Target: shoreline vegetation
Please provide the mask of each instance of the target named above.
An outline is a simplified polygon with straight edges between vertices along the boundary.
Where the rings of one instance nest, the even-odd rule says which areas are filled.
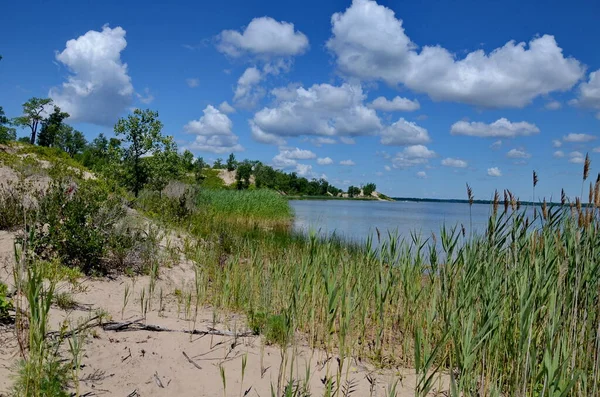
[[[11,392],[19,396],[51,396],[84,395],[86,363],[97,358],[83,352],[107,349],[122,363],[129,359],[120,345],[105,342],[116,330],[137,327],[139,332],[163,333],[162,340],[177,337],[157,322],[185,321],[187,334],[210,336],[210,348],[221,353],[217,361],[198,364],[203,352],[184,361],[164,363],[162,369],[194,364],[194,371],[210,371],[212,383],[220,376],[222,395],[247,395],[261,382],[269,384],[261,393],[272,396],[429,395],[537,396],[596,395],[600,393],[600,178],[590,183],[591,163],[586,156],[582,178],[582,193],[589,183],[588,199],[562,196],[559,205],[542,204],[530,219],[525,207],[510,191],[495,194],[486,231],[476,235],[467,227],[443,227],[429,238],[378,230],[377,243],[371,238],[359,245],[332,238],[290,233],[292,214],[287,198],[272,190],[252,188],[249,173],[236,178],[246,189],[219,189],[203,187],[202,180],[216,181],[216,172],[194,174],[165,167],[183,164],[168,139],[162,138],[155,114],[144,113],[145,127],[135,113],[115,127],[124,141],[109,143],[106,151],[85,160],[53,148],[9,145],[0,150],[0,169],[6,182],[0,189],[0,229],[13,232],[14,249],[8,278],[0,285],[0,318],[14,336],[16,361]],[[96,280],[113,293],[97,296],[97,306],[83,318],[72,318],[77,292]],[[241,336],[253,334],[258,347],[237,357],[236,372],[228,364]],[[168,388],[158,370],[138,383],[137,387]],[[229,314],[237,320],[228,330],[216,329],[222,318]],[[203,314],[213,319],[204,331],[198,329]],[[475,205],[474,193],[467,184],[467,203]],[[245,379],[249,359],[256,377]],[[266,369],[263,361],[275,357],[278,364]],[[213,344],[214,333],[230,337]],[[533,190],[539,180],[533,172]]]

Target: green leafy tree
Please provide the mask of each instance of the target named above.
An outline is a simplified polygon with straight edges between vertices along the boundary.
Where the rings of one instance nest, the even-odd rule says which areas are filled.
[[[171,180],[176,180],[180,178],[184,171],[182,166],[181,159],[177,151],[177,146],[171,136],[163,138],[162,144],[162,150],[155,151],[153,155],[144,159],[148,164],[149,171],[147,184],[154,190],[161,192]]]
[[[222,158],[217,158],[213,164],[213,169],[223,169],[224,167]]]
[[[182,165],[187,172],[191,172],[194,171],[194,156],[192,152],[186,149],[182,155],[181,158]]]
[[[251,162],[245,160],[237,165],[236,178],[237,186],[238,190],[248,189],[250,185],[250,180],[252,173],[252,169],[253,167]]]
[[[51,147],[55,146],[56,139],[60,132],[63,125],[63,120],[69,117],[69,114],[61,111],[60,107],[55,105],[54,110],[47,119],[42,122],[42,126],[39,134],[37,139],[38,145],[42,146]]]
[[[363,194],[366,196],[371,196],[371,195],[376,189],[376,185],[373,183],[367,183],[363,188]]]
[[[207,166],[207,165],[202,157],[200,157],[196,159],[196,160],[193,164],[194,169],[194,173],[195,179],[198,184],[202,183],[206,177],[204,174],[204,170]]]
[[[80,131],[76,130],[71,126],[63,123],[54,140],[53,146],[57,147],[69,154],[72,158],[73,157],[83,152],[87,145],[87,142],[84,136]]]
[[[48,98],[41,98],[33,97],[23,104],[23,115],[14,119],[13,124],[24,128],[27,127],[31,130],[30,143],[35,145],[38,127],[43,118],[42,114],[45,108],[53,103],[52,99]]]
[[[165,140],[161,133],[163,125],[158,119],[158,112],[147,110],[136,109],[133,113],[126,118],[120,118],[115,127],[115,132],[117,136],[122,136],[121,141],[124,145],[124,161],[130,176],[129,185],[136,197],[148,179],[148,168],[142,160],[143,156],[157,152]]]
[[[5,115],[4,111],[2,107],[0,107],[0,143],[4,143],[8,141],[15,140],[16,138],[16,130],[10,127],[10,121]]]
[[[226,165],[227,170],[230,171],[234,171],[237,167],[238,163],[237,162],[234,154],[232,153],[231,153],[228,158]]]
[[[348,196],[350,197],[354,197],[360,195],[361,189],[358,187],[353,186],[349,186],[348,191]]]

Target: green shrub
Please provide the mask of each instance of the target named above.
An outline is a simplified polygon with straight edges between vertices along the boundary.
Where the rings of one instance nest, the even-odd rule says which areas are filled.
[[[8,288],[6,284],[0,282],[0,324],[5,323],[10,321],[9,311],[12,307],[12,304],[8,296]]]
[[[9,183],[0,183],[0,230],[4,230],[14,228],[23,225],[24,223],[26,207],[25,206],[24,193],[22,185],[8,182]]]
[[[95,272],[105,273],[109,270],[102,266],[102,260],[107,252],[118,222],[122,221],[125,215],[123,204],[120,199],[106,190],[101,184],[94,181],[76,183],[53,183],[40,201],[38,217],[36,225],[37,236],[33,244],[35,251],[43,258],[58,257],[63,264],[72,267],[76,267],[87,273]]]

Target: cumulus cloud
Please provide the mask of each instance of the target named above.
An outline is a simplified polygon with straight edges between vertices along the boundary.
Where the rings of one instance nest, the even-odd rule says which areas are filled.
[[[297,160],[306,160],[316,158],[316,154],[311,151],[298,148],[294,148],[292,149],[281,149],[279,153],[274,157],[272,161],[274,166],[280,168],[292,168],[298,166]]]
[[[469,164],[464,160],[456,158],[446,158],[441,161],[441,163],[443,166],[459,168],[466,168]]]
[[[552,140],[552,144],[554,148],[560,148],[562,146],[562,142],[559,140]]]
[[[499,149],[502,145],[502,140],[498,140],[496,141],[490,145],[490,149],[491,147],[494,151],[495,150]]]
[[[413,145],[405,148],[400,153],[399,151],[392,160],[392,164],[394,168],[406,168],[418,165],[428,164],[429,159],[433,158],[437,156],[437,154],[423,145]]]
[[[235,108],[230,105],[227,101],[223,101],[219,106],[219,110],[223,113],[228,114],[235,113]]]
[[[391,172],[391,167],[387,165],[386,166],[385,164],[384,169],[389,172],[390,170]]]
[[[493,177],[498,177],[502,176],[501,170],[497,167],[492,167],[487,169],[487,175]]]
[[[319,158],[317,159],[317,163],[320,165],[329,165],[333,164],[333,160],[329,157],[325,157],[323,158]]]
[[[458,121],[451,126],[451,135],[461,135],[481,137],[506,138],[512,138],[518,136],[527,136],[536,134],[540,132],[539,128],[535,125],[524,121],[520,122],[511,122],[505,118],[501,118],[490,124],[479,122]]]
[[[303,164],[297,164],[296,167],[296,173],[300,176],[306,177],[308,176],[312,176],[313,174],[311,165]]]
[[[593,148],[593,152],[597,152],[596,153],[600,152],[600,146],[598,147]]]
[[[556,101],[552,101],[545,104],[545,108],[549,110],[557,110],[561,108],[562,106],[562,104],[560,102]]]
[[[194,88],[199,86],[200,82],[198,78],[188,78],[187,80],[186,78],[186,83],[190,88]]]
[[[512,149],[505,155],[509,158],[518,159],[527,159],[531,157],[531,154],[522,149]]]
[[[565,155],[563,151],[559,150],[558,150],[553,153],[553,155],[554,157],[559,158],[563,158]]]
[[[594,109],[596,110],[600,110],[600,69],[590,73],[588,81],[580,84],[578,88],[578,97],[570,102],[570,104],[577,106]]]
[[[402,20],[398,19],[392,10],[369,0],[354,0],[349,8],[331,16],[332,36],[325,45],[336,57],[337,66],[342,73],[365,80],[382,80],[392,86],[402,84],[413,90],[426,93],[434,100],[454,101],[486,107],[523,107],[531,102],[535,97],[555,91],[567,91],[584,76],[585,68],[575,59],[565,56],[552,35],[546,35],[532,39],[529,43],[511,41],[487,54],[482,50],[474,51],[461,58],[440,46],[420,46],[411,41],[404,30]]]
[[[426,179],[427,177],[427,175],[425,171],[420,171],[416,173],[417,177],[421,179]]]
[[[232,132],[233,123],[228,116],[209,104],[203,111],[204,115],[199,119],[188,122],[184,127],[185,132],[196,135],[196,139],[190,146],[190,148],[214,153],[225,153],[230,152],[243,151],[244,149],[238,142],[238,136]]]
[[[349,159],[348,160],[344,160],[340,161],[340,165],[347,166],[354,166],[355,164],[355,162]]]
[[[255,107],[265,94],[265,90],[259,85],[263,78],[261,71],[255,67],[248,67],[238,80],[233,99],[236,105],[247,108]]]
[[[384,97],[380,96],[373,101],[369,106],[374,109],[381,110],[386,112],[403,111],[414,111],[420,109],[420,103],[416,100],[410,100],[410,99],[397,96],[390,101]]]
[[[299,55],[305,52],[309,46],[308,38],[302,32],[295,30],[293,23],[275,21],[275,18],[265,17],[254,18],[245,29],[241,32],[234,30],[225,30],[220,33],[217,39],[217,49],[221,52],[233,57],[238,57],[248,54],[259,56],[290,56]]]
[[[253,138],[263,142],[280,140],[285,137],[312,136],[320,136],[331,137],[335,136],[346,137],[374,134],[381,129],[381,122],[375,111],[364,106],[363,101],[365,97],[359,85],[344,84],[340,86],[334,86],[327,84],[316,84],[307,89],[300,87],[291,87],[281,88],[272,92],[276,100],[273,107],[266,107],[255,114],[251,122]]]
[[[70,122],[85,122],[105,126],[112,126],[124,111],[131,106],[134,89],[125,63],[121,59],[121,53],[126,47],[127,43],[125,37],[126,31],[120,27],[111,28],[105,25],[100,32],[91,30],[76,39],[69,40],[66,44],[66,48],[61,52],[56,54],[56,60],[67,67],[70,73],[66,81],[59,87],[50,88],[49,95],[62,110],[70,114]]]
[[[582,153],[578,151],[573,151],[569,153],[569,162],[577,164],[583,164],[585,160],[584,157],[583,153]]]
[[[594,140],[597,138],[594,136],[589,134],[577,133],[570,133],[567,135],[563,136],[563,141],[571,143],[580,143],[589,142]]]
[[[384,128],[381,133],[381,143],[385,145],[412,145],[429,143],[431,140],[426,129],[417,125],[416,123],[407,121],[401,117],[398,121]]]

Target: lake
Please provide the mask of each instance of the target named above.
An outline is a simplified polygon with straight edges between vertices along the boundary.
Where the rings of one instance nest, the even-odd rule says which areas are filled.
[[[313,230],[324,236],[334,234],[358,242],[364,242],[369,235],[375,235],[375,227],[379,229],[383,237],[387,230],[393,231],[397,230],[402,237],[410,238],[410,232],[419,232],[423,238],[428,238],[433,231],[439,237],[439,230],[445,223],[448,227],[463,224],[468,231],[469,225],[469,207],[468,203],[412,202],[395,201],[391,202],[373,201],[331,200],[291,200],[290,204],[295,213],[294,230],[303,233]],[[492,209],[490,204],[472,204],[472,224],[475,232],[481,232],[486,229],[488,217]]]

